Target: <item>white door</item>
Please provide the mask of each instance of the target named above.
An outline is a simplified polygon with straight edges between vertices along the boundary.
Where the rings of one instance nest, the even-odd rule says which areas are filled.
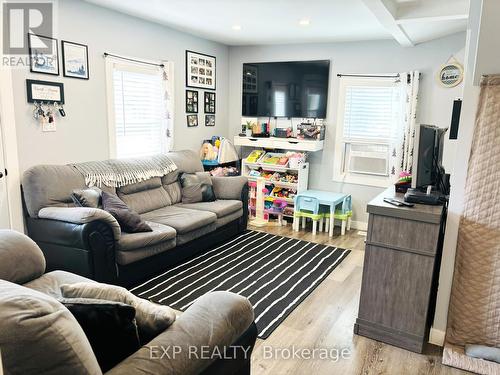
[[[6,171],[5,167],[4,158],[4,151],[1,126],[0,127],[0,229],[5,229],[10,228],[10,218],[7,195]]]

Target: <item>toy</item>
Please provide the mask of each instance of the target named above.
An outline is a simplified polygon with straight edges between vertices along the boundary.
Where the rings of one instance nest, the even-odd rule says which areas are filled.
[[[200,159],[203,160],[216,160],[218,156],[218,152],[212,144],[208,142],[204,142],[202,146],[200,152]]]
[[[253,150],[250,154],[246,159],[247,162],[250,163],[256,163],[265,153],[264,151],[260,150]]]

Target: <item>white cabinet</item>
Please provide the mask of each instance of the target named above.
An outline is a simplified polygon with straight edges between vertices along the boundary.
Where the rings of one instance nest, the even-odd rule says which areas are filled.
[[[324,141],[312,140],[302,140],[294,138],[281,138],[273,137],[263,138],[234,136],[234,145],[237,146],[256,147],[288,150],[297,151],[304,151],[313,152],[322,150],[324,146]]]

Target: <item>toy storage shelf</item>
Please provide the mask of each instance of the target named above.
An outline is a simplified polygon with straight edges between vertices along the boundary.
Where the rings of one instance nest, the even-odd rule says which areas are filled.
[[[298,151],[306,151],[313,152],[322,150],[324,146],[324,140],[304,140],[293,138],[286,138],[270,137],[266,138],[250,137],[234,136],[234,145],[237,146],[256,147],[278,149]]]
[[[284,188],[289,188],[293,189],[298,190],[298,183],[292,183],[279,181],[265,180],[265,184],[268,185],[272,185]],[[247,176],[248,180],[251,181],[257,181],[259,177],[255,177]]]
[[[245,159],[242,160],[242,176],[246,176],[251,181],[256,181],[259,179],[264,179],[266,185],[272,185],[284,188],[289,188],[297,190],[297,192],[307,190],[308,186],[309,164],[307,162],[299,164],[298,168],[291,168],[288,166],[282,166],[263,163],[247,163]],[[278,172],[282,173],[291,172],[298,175],[297,182],[295,183],[280,181],[274,181],[265,179],[262,177],[258,177],[250,176],[249,174],[251,170],[257,170],[261,169],[265,171]]]
[[[295,190],[297,193],[308,189],[308,185],[309,167],[309,163],[306,162],[298,164],[297,168],[293,168],[288,165],[286,166],[275,165],[261,162],[250,163],[246,162],[246,159],[242,159],[242,167],[241,171],[242,175],[247,177],[249,181],[263,181],[265,185],[269,190],[271,186],[275,187]],[[287,173],[297,175],[297,182],[278,181],[274,181],[265,177],[251,176],[250,173],[253,170],[261,170],[269,172],[278,172],[285,175]],[[271,200],[278,199],[287,202],[289,206],[293,206],[294,202],[293,198],[276,197],[272,196],[265,196],[264,200]],[[294,216],[285,214],[284,217],[292,217]]]

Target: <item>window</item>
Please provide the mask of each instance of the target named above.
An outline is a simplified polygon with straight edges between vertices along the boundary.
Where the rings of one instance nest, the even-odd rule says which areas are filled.
[[[400,84],[393,78],[373,78],[341,77],[339,91],[338,122],[337,131],[334,170],[334,180],[339,181],[384,187],[390,184],[389,168],[390,152],[403,130],[401,116],[403,106]]]
[[[121,158],[136,157],[168,152],[169,147],[169,115],[168,103],[165,99],[169,84],[164,78],[164,68],[159,66],[136,63],[130,63],[109,57],[107,57],[108,107],[109,114],[108,119],[109,124],[110,150],[111,157]]]

